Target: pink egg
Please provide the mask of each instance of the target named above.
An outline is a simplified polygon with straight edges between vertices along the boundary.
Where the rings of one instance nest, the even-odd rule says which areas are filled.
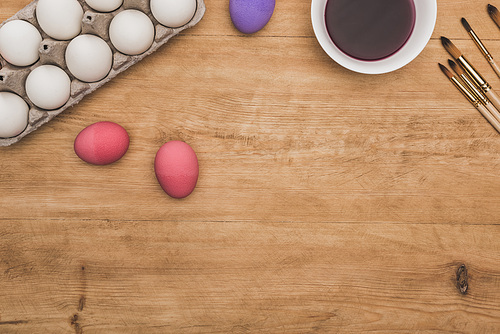
[[[195,151],[187,144],[180,141],[170,141],[163,145],[159,150],[156,155],[154,166],[157,179],[164,191],[170,196],[174,198],[184,198],[191,194],[195,188],[198,180],[199,170],[198,160]]]
[[[106,165],[118,161],[127,152],[129,145],[129,136],[125,129],[121,126],[112,122],[98,122],[87,127],[79,133],[74,142],[74,149],[79,158],[88,163],[96,165]]]

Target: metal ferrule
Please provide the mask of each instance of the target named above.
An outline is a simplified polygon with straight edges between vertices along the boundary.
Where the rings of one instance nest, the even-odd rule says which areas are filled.
[[[463,73],[460,77],[464,83],[466,88],[475,96],[482,104],[486,106],[486,105],[490,103],[486,96],[482,93],[478,87],[473,83],[469,77],[464,74]]]
[[[470,30],[469,33],[471,37],[480,50],[483,54],[488,60],[492,59],[491,55],[475,33],[474,31]]]
[[[472,79],[477,86],[481,88],[481,90],[485,93],[492,89],[491,88],[491,87],[486,81],[479,73],[467,60],[464,56],[460,56],[457,60],[462,67],[465,71]]]
[[[474,96],[468,89],[464,87],[462,83],[455,77],[451,77],[450,80],[462,93],[475,107],[478,107],[480,103],[479,99]]]

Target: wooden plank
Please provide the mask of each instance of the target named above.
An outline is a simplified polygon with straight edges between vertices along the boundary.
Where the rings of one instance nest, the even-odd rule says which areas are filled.
[[[183,36],[173,41],[165,51],[154,55],[90,96],[85,101],[14,146],[0,149],[0,172],[3,190],[0,200],[3,218],[83,217],[117,219],[160,219],[191,220],[309,221],[380,222],[450,222],[480,224],[499,222],[500,181],[498,170],[500,163],[498,134],[454,88],[438,70],[436,55],[446,62],[446,53],[437,41],[432,42],[420,57],[403,70],[383,76],[355,75],[335,65],[317,48],[315,39],[270,37],[243,41],[238,37]],[[156,151],[164,142],[175,139],[189,142],[198,154],[201,170],[198,187],[191,197],[181,202],[168,198],[157,185],[152,166]],[[123,160],[109,167],[91,167],[78,159],[72,148],[74,138],[86,125],[103,120],[119,122],[131,133],[131,148]],[[231,55],[235,46],[244,50],[242,58]],[[479,63],[485,74],[494,75],[485,62]],[[476,47],[462,42],[472,51]]]
[[[241,36],[247,40],[255,37],[270,36],[285,36],[290,37],[314,35],[310,18],[311,0],[292,0],[277,2],[274,14],[269,23],[265,28],[249,38],[235,29],[231,22],[227,1],[219,0],[205,0],[207,7],[207,14],[197,27],[184,32],[185,35],[224,36]],[[496,4],[491,0],[476,0],[472,3],[468,0],[438,0],[438,19],[433,37],[436,39],[443,34],[451,38],[469,39],[467,34],[460,24],[460,18],[465,17],[481,37],[486,40],[500,38],[500,32],[488,15],[486,8],[489,3]],[[5,21],[32,1],[30,0],[3,0],[0,6],[0,20]]]
[[[127,221],[56,220],[52,221],[15,221],[2,223],[0,251],[0,332],[59,333],[134,333],[139,331],[151,333],[180,332],[282,332],[293,333],[316,332],[408,332],[416,331],[467,333],[492,333],[500,330],[500,278],[499,225],[471,226],[448,224],[344,224],[208,222],[204,224],[166,221]],[[468,269],[468,294],[461,294],[456,287],[456,271],[463,263]]]

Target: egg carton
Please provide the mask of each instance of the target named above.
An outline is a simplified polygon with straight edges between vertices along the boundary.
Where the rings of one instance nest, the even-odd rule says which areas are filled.
[[[149,0],[124,0],[123,5],[115,11],[110,13],[97,12],[88,6],[84,0],[78,0],[84,11],[81,33],[97,35],[106,41],[113,53],[113,65],[111,71],[103,80],[92,83],[83,82],[75,78],[68,69],[65,59],[65,49],[72,40],[64,41],[56,40],[47,35],[41,28],[37,21],[35,13],[38,0],[35,0],[6,21],[0,24],[0,28],[9,21],[21,19],[27,21],[35,26],[41,34],[43,39],[39,48],[40,59],[33,65],[26,67],[19,67],[9,64],[0,55],[0,92],[12,92],[22,97],[29,106],[29,119],[27,128],[19,135],[9,138],[0,138],[0,146],[8,146],[18,142],[23,138],[67,109],[77,104],[87,95],[99,88],[122,72],[157,50],[171,38],[186,29],[194,26],[201,20],[205,12],[206,8],[203,0],[198,0],[195,14],[189,23],[178,28],[165,27],[158,22],[151,13]],[[145,52],[139,55],[131,56],[119,52],[110,41],[108,29],[112,19],[120,12],[129,9],[136,9],[146,14],[153,22],[155,29],[155,38],[151,47]],[[32,103],[26,94],[25,85],[27,76],[36,68],[42,65],[56,65],[65,71],[71,79],[71,96],[64,106],[55,110],[46,110],[39,108]]]

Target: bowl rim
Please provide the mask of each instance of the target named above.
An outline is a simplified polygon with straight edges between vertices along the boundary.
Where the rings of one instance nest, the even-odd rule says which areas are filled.
[[[325,14],[326,5],[328,0],[312,0],[311,5],[311,18],[313,28],[316,38],[323,49],[335,62],[344,67],[355,72],[366,74],[381,74],[391,72],[401,68],[411,62],[421,53],[428,43],[434,31],[437,18],[437,0],[414,0],[416,16],[414,29],[407,42],[402,48],[392,55],[381,60],[369,61],[360,60],[347,55],[336,46],[331,39],[326,28],[325,18]]]

